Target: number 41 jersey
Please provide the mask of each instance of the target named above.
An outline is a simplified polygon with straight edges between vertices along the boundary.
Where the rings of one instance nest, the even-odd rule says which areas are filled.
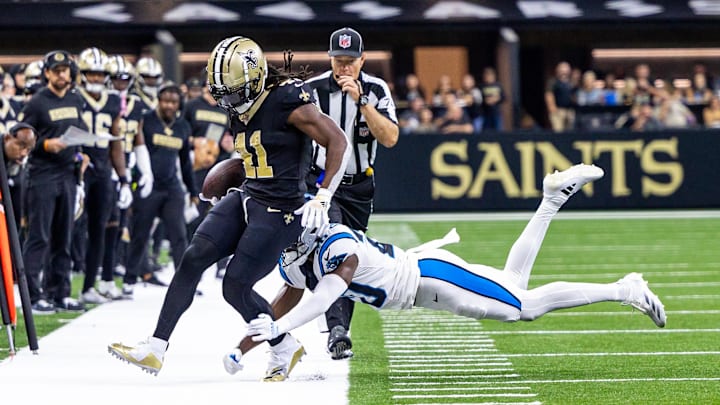
[[[343,293],[344,297],[371,305],[377,309],[408,309],[413,306],[420,279],[420,274],[415,257],[396,246],[378,242],[357,231],[340,224],[332,224],[326,234],[327,236],[314,251],[312,264],[310,260],[301,266],[291,265],[280,269],[282,276],[289,285],[298,288],[306,288],[314,289],[319,279],[335,270],[343,261],[354,254],[358,259],[358,265],[348,289]]]
[[[288,80],[265,91],[247,113],[238,117],[234,116],[231,122],[231,130],[235,137],[235,148],[244,162],[246,178],[244,190],[257,201],[272,208],[292,211],[304,204],[305,182],[311,156],[311,139],[295,127],[287,123],[289,115],[298,108],[314,102],[310,88],[304,82],[297,80]]]

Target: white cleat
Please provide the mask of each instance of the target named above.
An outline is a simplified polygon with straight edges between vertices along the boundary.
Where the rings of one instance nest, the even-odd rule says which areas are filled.
[[[147,372],[156,376],[162,367],[165,350],[157,346],[163,346],[167,347],[167,342],[161,340],[156,338],[150,337],[145,341],[138,343],[135,347],[123,345],[122,343],[113,343],[108,346],[108,352],[115,357],[130,364],[137,366]]]
[[[565,203],[570,197],[581,189],[586,184],[603,177],[604,170],[594,165],[587,165],[582,163],[573,166],[565,170],[546,175],[543,181],[543,197],[552,201],[561,204]]]
[[[242,370],[244,367],[240,362],[242,358],[242,354],[239,349],[235,348],[232,352],[226,354],[223,358],[223,364],[225,369],[229,374],[233,375]]]
[[[100,281],[98,287],[98,293],[104,297],[110,300],[118,300],[122,298],[122,294],[116,285],[114,281]]]
[[[276,382],[286,380],[295,366],[306,353],[302,344],[289,334],[288,333],[281,343],[271,348],[271,358],[263,381],[268,382]]]
[[[628,285],[630,292],[628,298],[621,303],[624,305],[630,305],[642,313],[650,317],[657,326],[663,328],[666,324],[666,315],[663,304],[657,296],[651,291],[647,285],[647,281],[643,279],[642,274],[636,273],[630,273],[618,281],[618,283]]]

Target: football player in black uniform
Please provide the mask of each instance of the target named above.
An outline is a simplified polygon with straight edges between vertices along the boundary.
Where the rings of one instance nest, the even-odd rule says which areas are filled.
[[[149,57],[141,57],[136,64],[136,73],[137,73],[135,85],[132,92],[139,97],[143,105],[143,113],[156,109],[158,98],[158,90],[163,81],[163,69],[161,64],[153,58]]]
[[[132,193],[127,179],[124,149],[121,141],[114,141],[98,138],[94,147],[83,147],[84,152],[90,156],[91,162],[84,175],[85,191],[85,202],[84,207],[87,218],[87,249],[85,259],[85,278],[80,297],[80,301],[87,304],[103,303],[107,301],[94,287],[98,271],[105,247],[105,228],[114,205],[118,204],[120,208],[128,208],[132,201]],[[115,94],[108,93],[109,69],[107,55],[100,49],[93,47],[84,50],[79,55],[78,62],[81,84],[79,91],[85,101],[85,107],[83,111],[83,118],[90,132],[99,136],[107,135],[120,136],[120,98]],[[114,199],[115,195],[111,178],[113,167],[118,176],[121,187],[118,199]],[[101,280],[105,282],[113,282],[113,272],[103,270]]]
[[[143,103],[137,95],[128,93],[133,84],[135,73],[133,65],[121,55],[109,55],[108,65],[112,90],[120,99],[120,116],[119,123],[120,133],[124,140],[126,163],[130,161],[130,153],[134,155],[135,166],[128,165],[127,170],[133,169],[136,174],[134,183],[137,187],[135,198],[143,199],[149,196],[153,187],[154,179],[150,162],[149,153],[145,144],[142,127]],[[120,230],[127,228],[127,209],[120,209],[116,204],[108,221],[105,233],[106,247],[103,260],[103,274],[113,274],[117,263],[117,253],[120,241]],[[98,292],[107,299],[120,299],[122,295],[113,281],[101,281],[98,286]],[[113,190],[116,190],[119,185],[119,179],[115,175]],[[129,240],[129,236],[123,245],[126,249]]]
[[[231,129],[235,136],[235,146],[244,162],[246,178],[242,191],[232,191],[214,206],[196,232],[169,287],[153,336],[134,347],[113,343],[108,348],[110,353],[153,374],[160,370],[170,336],[180,317],[192,302],[194,292],[205,269],[219,259],[234,253],[223,279],[223,296],[248,322],[260,313],[272,313],[270,304],[253,289],[254,284],[272,271],[282,250],[298,238],[303,226],[316,228],[327,222],[328,204],[342,177],[350,152],[346,139],[335,123],[314,106],[311,91],[304,82],[283,71],[268,66],[261,48],[252,39],[236,36],[222,40],[211,53],[208,63],[208,78],[211,93],[220,106],[232,114]],[[269,341],[273,356],[265,377],[265,381],[283,381],[304,352],[302,345],[291,336],[285,334]],[[311,139],[327,148],[326,175],[314,199],[305,202],[304,195]],[[237,352],[226,362],[226,367],[238,367],[241,353]]]
[[[77,146],[68,146],[60,137],[71,126],[88,130],[82,119],[83,99],[74,90],[70,90],[72,61],[67,51],[50,51],[44,58],[44,73],[49,85],[37,92],[18,115],[18,120],[37,128],[38,141],[29,158],[28,217],[28,236],[23,249],[24,262],[28,276],[28,285],[33,312],[41,314],[54,313],[56,309],[74,311],[84,311],[84,305],[71,298],[70,271],[71,266],[70,249],[77,181],[76,167],[82,159]],[[41,288],[40,273],[44,267],[43,288]]]
[[[147,135],[147,142],[154,179],[153,190],[147,198],[136,200],[133,205],[133,213],[131,221],[131,240],[128,255],[128,265],[124,278],[123,293],[130,296],[140,274],[147,283],[155,276],[151,272],[141,273],[145,268],[147,257],[147,247],[154,219],[158,217],[164,222],[171,247],[175,268],[179,268],[182,255],[187,247],[187,241],[184,218],[185,194],[179,180],[175,162],[179,158],[183,181],[194,203],[197,203],[198,193],[193,182],[189,140],[191,129],[187,121],[177,115],[182,95],[179,87],[172,82],[168,82],[159,88],[157,109],[144,114],[142,132]]]
[[[200,190],[209,170],[216,162],[220,151],[219,143],[223,135],[228,129],[229,121],[227,112],[219,106],[208,90],[204,85],[201,96],[190,100],[185,106],[183,117],[190,123],[192,130],[191,141],[195,153],[193,165],[196,188]],[[210,209],[210,204],[202,200],[198,206],[200,216],[188,225],[188,232],[191,237]]]

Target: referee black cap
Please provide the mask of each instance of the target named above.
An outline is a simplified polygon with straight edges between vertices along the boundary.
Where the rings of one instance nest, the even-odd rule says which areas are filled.
[[[358,31],[348,27],[339,29],[332,33],[330,39],[329,56],[333,57],[338,56],[348,56],[356,58],[361,57],[364,50],[364,47],[362,37]]]

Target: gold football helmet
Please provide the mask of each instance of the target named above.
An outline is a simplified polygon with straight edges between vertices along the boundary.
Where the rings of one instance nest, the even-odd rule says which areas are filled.
[[[79,55],[78,60],[78,68],[82,85],[89,93],[100,93],[105,90],[106,90],[109,79],[108,59],[106,53],[100,49],[95,47],[84,49]],[[104,80],[102,83],[90,82],[85,74],[92,73],[104,73]]]
[[[24,72],[25,76],[24,94],[33,94],[43,86],[44,84],[43,68],[44,64],[42,59],[31,62],[27,65]]]
[[[137,80],[140,90],[147,95],[154,97],[157,97],[158,90],[163,81],[163,67],[158,61],[151,57],[142,57],[137,62],[136,66]]]
[[[221,107],[233,113],[242,114],[247,111],[264,91],[268,71],[266,59],[260,46],[251,39],[239,36],[226,38],[216,45],[209,58],[207,67],[209,91]]]
[[[108,56],[108,69],[111,79],[126,80],[128,81],[127,87],[131,87],[135,77],[135,70],[132,64],[126,59],[121,55],[116,54]]]

